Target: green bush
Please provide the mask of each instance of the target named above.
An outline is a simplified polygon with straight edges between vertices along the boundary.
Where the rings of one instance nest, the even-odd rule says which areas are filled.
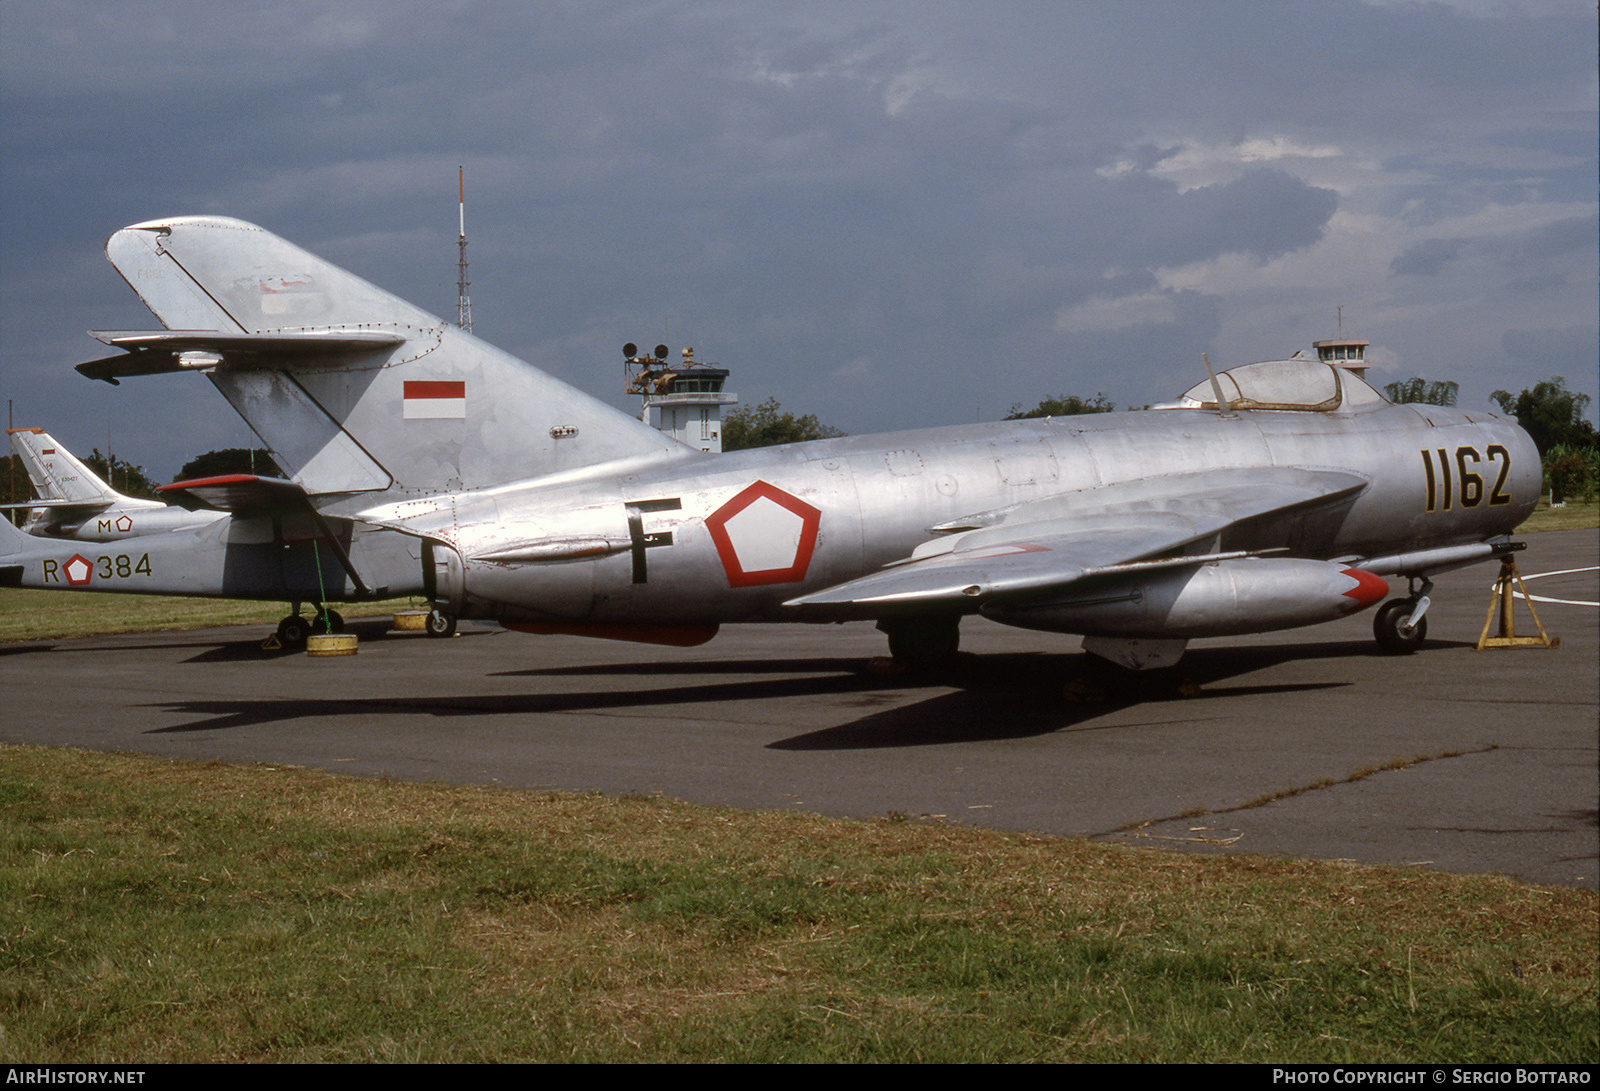
[[[1600,477],[1600,447],[1562,444],[1552,448],[1545,454],[1543,462],[1545,491],[1552,494],[1552,502],[1575,500],[1594,501]]]

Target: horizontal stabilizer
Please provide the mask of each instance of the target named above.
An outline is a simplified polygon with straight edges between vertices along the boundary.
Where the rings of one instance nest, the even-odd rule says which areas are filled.
[[[266,514],[287,511],[303,511],[311,508],[309,496],[301,486],[287,480],[244,474],[234,474],[179,482],[158,487],[157,491],[173,498],[176,503],[189,510],[201,509],[228,512],[237,516]]]
[[[154,331],[91,331],[91,335],[106,344],[132,351],[155,348],[177,351],[202,351],[289,355],[312,355],[331,352],[368,351],[392,347],[402,343],[406,339],[392,332],[335,329],[304,332],[234,333],[219,331],[166,330]]]
[[[125,355],[104,358],[78,365],[76,370],[87,377],[116,384],[119,378],[215,367],[327,367],[346,362],[351,356],[388,350],[404,343],[405,338],[390,331],[339,328],[301,332],[235,333],[211,330],[91,331],[92,336],[104,343],[125,350]]]
[[[28,501],[10,502],[0,505],[0,509],[47,509],[62,513],[66,516],[81,515],[87,516],[106,509],[114,503],[114,499],[84,502],[64,499],[36,499]]]

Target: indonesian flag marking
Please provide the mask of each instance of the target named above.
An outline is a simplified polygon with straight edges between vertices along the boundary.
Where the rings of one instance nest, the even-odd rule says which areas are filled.
[[[409,380],[404,382],[403,401],[403,418],[407,420],[426,419],[466,419],[465,381]]]

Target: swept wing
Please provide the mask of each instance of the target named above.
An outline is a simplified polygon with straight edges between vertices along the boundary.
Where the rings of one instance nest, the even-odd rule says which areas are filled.
[[[1283,516],[1352,498],[1367,486],[1366,478],[1342,471],[1263,467],[1247,471],[1205,471],[1148,478],[1141,481],[1065,494],[948,522],[932,529],[952,533],[926,542],[906,558],[869,575],[791,600],[788,605],[832,614],[882,617],[886,611],[923,612],[933,609],[974,612],[997,601],[1012,604],[1046,599],[1085,581],[1133,576],[1153,568],[1193,566],[1246,555],[1248,551],[1218,552],[1211,546],[1231,530],[1251,521]]]

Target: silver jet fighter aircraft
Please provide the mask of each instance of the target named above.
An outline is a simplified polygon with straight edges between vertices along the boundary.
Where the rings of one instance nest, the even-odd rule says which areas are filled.
[[[1210,376],[1176,401],[1149,411],[929,429],[705,456],[251,224],[211,216],[137,223],[110,238],[107,255],[167,329],[96,333],[120,353],[79,367],[98,380],[184,369],[202,371],[271,448],[310,510],[360,526],[390,529],[420,542],[422,576],[443,630],[459,618],[492,618],[511,628],[690,645],[708,640],[724,622],[876,620],[896,657],[935,661],[956,651],[960,619],[975,614],[1029,629],[1084,635],[1086,650],[1134,669],[1173,664],[1191,638],[1269,631],[1339,618],[1385,598],[1390,576],[1409,579],[1412,590],[1379,610],[1374,631],[1388,651],[1411,652],[1422,641],[1430,575],[1520,548],[1505,538],[1535,505],[1541,480],[1538,452],[1514,422],[1490,413],[1390,404],[1354,373],[1300,358],[1249,364]]]
[[[134,498],[115,491],[55,439],[38,428],[11,429],[11,437],[40,499],[3,507],[30,509],[21,532],[6,518],[0,530],[0,586],[274,600],[292,602],[291,613],[279,623],[279,638],[288,645],[301,644],[316,625],[335,631],[343,624],[336,610],[322,609],[314,620],[299,615],[300,602],[340,602],[421,592],[420,543],[410,535],[321,517],[291,483],[241,474],[161,486],[177,503]]]

